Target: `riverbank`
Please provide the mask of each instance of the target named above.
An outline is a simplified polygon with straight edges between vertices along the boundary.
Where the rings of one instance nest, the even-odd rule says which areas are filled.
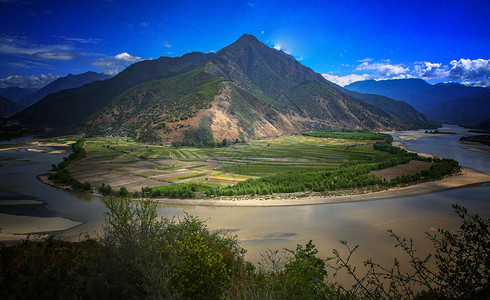
[[[210,206],[233,207],[263,207],[292,206],[326,204],[366,201],[397,198],[411,196],[433,193],[452,189],[461,188],[479,185],[490,182],[490,175],[478,171],[468,167],[462,167],[460,173],[444,179],[414,184],[406,186],[397,187],[379,191],[363,190],[354,190],[338,191],[333,195],[327,195],[320,193],[307,192],[286,194],[277,194],[261,196],[224,196],[212,198],[192,198],[188,199],[172,198],[152,198],[157,202],[162,204],[183,205]],[[44,183],[59,188],[70,189],[70,187],[58,185],[49,180],[46,175],[41,175],[37,178]],[[102,195],[95,193],[91,193],[91,195],[102,197]]]
[[[37,217],[0,213],[0,241],[5,244],[9,245],[25,239],[29,237],[32,239],[38,239],[70,229],[72,229],[84,223],[74,221],[60,217]]]
[[[471,168],[463,167],[460,174],[436,181],[427,182],[375,192],[370,192],[359,194],[328,196],[317,194],[298,193],[292,194],[278,194],[263,196],[245,197],[247,196],[209,198],[201,199],[182,199],[160,198],[153,199],[161,204],[185,205],[208,206],[226,206],[249,207],[297,206],[303,205],[331,204],[336,203],[355,202],[397,198],[439,192],[452,189],[479,185],[490,182],[490,176]]]

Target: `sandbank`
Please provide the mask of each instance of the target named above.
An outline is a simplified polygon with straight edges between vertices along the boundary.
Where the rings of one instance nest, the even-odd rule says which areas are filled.
[[[38,200],[6,200],[0,199],[0,206],[11,206],[36,205],[42,205],[46,202]]]
[[[25,149],[30,152],[35,152],[55,154],[65,153],[67,151],[61,150],[48,151],[40,149],[35,148],[42,147],[66,147],[75,142],[72,141],[67,141],[66,143],[62,143],[44,142],[41,140],[37,140],[33,141],[24,142],[13,144],[0,144],[0,151],[13,150],[19,151],[20,150]]]
[[[162,198],[154,199],[158,202],[164,204],[185,205],[208,206],[229,206],[252,207],[281,206],[291,206],[306,205],[327,204],[364,201],[386,199],[390,199],[431,193],[458,188],[468,187],[490,182],[490,176],[471,168],[463,167],[461,173],[453,176],[436,181],[425,182],[407,186],[394,188],[377,192],[371,192],[360,194],[333,196],[328,196],[317,194],[298,194],[290,195],[286,194],[250,197],[223,197],[200,199],[176,199]]]
[[[7,241],[18,241],[27,238],[29,235],[34,236],[43,236],[47,234],[63,231],[83,224],[84,223],[74,221],[60,217],[40,217],[24,216],[0,213],[0,241],[4,242]]]

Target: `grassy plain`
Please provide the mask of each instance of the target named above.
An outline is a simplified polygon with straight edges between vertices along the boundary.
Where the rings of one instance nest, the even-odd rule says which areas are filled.
[[[335,168],[346,162],[365,162],[382,152],[373,149],[374,140],[361,140],[334,138],[324,138],[295,135],[254,141],[243,144],[237,144],[221,148],[196,148],[186,147],[176,148],[139,143],[129,137],[98,137],[86,139],[85,146],[87,157],[81,161],[75,162],[68,167],[73,177],[83,182],[87,181],[97,187],[103,183],[111,185],[114,190],[124,186],[130,191],[139,191],[141,187],[148,186],[152,187],[177,183],[190,183],[205,184],[213,187],[224,186],[253,178],[284,172],[323,170],[327,168]]]

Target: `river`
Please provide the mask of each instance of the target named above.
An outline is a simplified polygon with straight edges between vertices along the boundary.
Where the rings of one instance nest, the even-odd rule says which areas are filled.
[[[438,228],[457,229],[460,221],[450,205],[454,203],[462,205],[486,218],[490,217],[490,183],[478,186],[451,190],[417,196],[361,202],[281,207],[217,207],[160,205],[158,211],[161,216],[170,217],[182,215],[184,211],[206,221],[210,229],[215,230],[222,229],[229,230],[237,236],[241,246],[248,250],[246,258],[254,262],[260,261],[262,255],[267,249],[280,250],[284,248],[293,249],[299,244],[305,244],[311,239],[319,250],[319,255],[323,257],[332,256],[332,248],[343,249],[338,240],[347,240],[352,245],[361,245],[352,263],[359,264],[367,257],[384,264],[390,263],[395,256],[400,257],[400,252],[393,247],[394,243],[387,230],[391,229],[401,236],[414,238],[415,247],[420,248],[420,253],[427,253],[431,247],[431,243],[425,238],[424,232],[433,232]],[[71,192],[51,187],[40,182],[36,177],[60,161],[66,155],[58,154],[35,153],[24,150],[16,151],[0,151],[0,199],[27,200],[42,200],[44,205],[0,206],[0,213],[46,217],[61,217],[67,220],[83,223],[75,227],[55,234],[61,238],[75,239],[84,233],[92,234],[98,230],[103,222],[103,213],[107,210],[100,198]],[[456,159],[462,164],[490,175],[490,155],[469,149],[483,149],[479,146],[463,145],[458,142],[459,137],[466,135],[466,129],[448,125],[438,130],[457,132],[457,135],[433,135],[412,140],[407,132],[398,132],[392,133],[397,141],[403,142],[405,149]]]

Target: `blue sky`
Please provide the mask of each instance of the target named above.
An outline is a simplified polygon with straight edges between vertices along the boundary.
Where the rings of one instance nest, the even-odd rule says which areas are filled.
[[[479,86],[490,86],[490,4],[489,0],[479,1],[416,1],[381,0],[377,1],[261,1],[132,1],[104,0],[54,1],[0,0],[0,86],[40,87],[58,77],[92,71],[115,74],[134,62],[166,56],[180,56],[191,51],[212,52],[230,44],[246,33],[253,34],[262,42],[293,55],[299,61],[332,81],[344,85],[356,80],[402,78],[422,78],[432,83],[450,81]]]

